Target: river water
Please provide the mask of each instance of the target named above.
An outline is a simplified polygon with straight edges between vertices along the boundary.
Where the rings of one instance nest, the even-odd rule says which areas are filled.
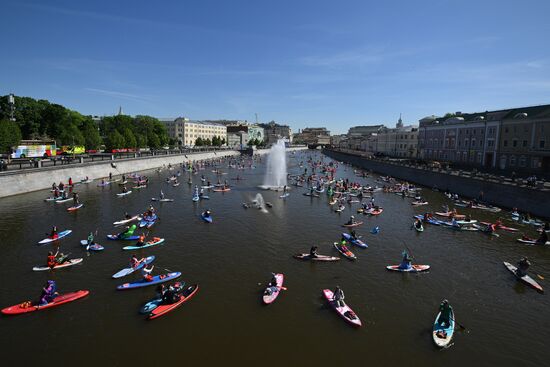
[[[319,253],[337,255],[331,244],[339,239],[343,224],[357,207],[347,208],[341,215],[331,211],[324,193],[319,199],[302,196],[303,189],[294,187],[288,200],[281,200],[275,192],[262,192],[266,200],[274,204],[267,214],[254,209],[244,209],[241,204],[252,199],[263,182],[265,156],[256,169],[238,170],[222,167],[227,179],[240,175],[247,180],[235,181],[231,193],[210,193],[211,201],[191,202],[191,187],[184,181],[176,188],[163,182],[169,173],[150,171],[151,187],[117,199],[118,187],[97,188],[96,183],[76,187],[85,206],[74,214],[64,210],[69,205],[42,202],[49,194],[47,190],[0,200],[3,221],[1,229],[0,306],[4,307],[37,297],[46,279],[56,279],[60,293],[89,288],[90,296],[67,305],[26,315],[0,318],[3,365],[27,365],[31,363],[91,366],[106,364],[112,366],[197,364],[202,365],[316,365],[368,365],[387,366],[397,364],[440,366],[543,366],[549,363],[550,299],[517,282],[501,262],[515,262],[525,254],[532,260],[531,274],[550,278],[550,249],[516,244],[517,234],[502,232],[498,239],[478,233],[465,233],[428,225],[422,234],[410,229],[413,214],[438,209],[447,201],[442,194],[423,189],[423,195],[431,205],[414,209],[409,201],[392,194],[375,194],[376,202],[385,209],[379,217],[360,217],[366,223],[357,229],[369,245],[368,249],[352,248],[359,259],[355,263],[344,259],[334,263],[301,262],[292,258],[293,253],[307,252],[312,244],[319,245]],[[156,204],[161,219],[151,233],[166,239],[166,244],[141,251],[142,256],[156,255],[155,272],[180,271],[186,284],[199,283],[200,289],[193,299],[160,319],[149,321],[137,312],[154,294],[154,287],[120,292],[115,285],[140,277],[136,273],[124,279],[111,279],[111,275],[125,266],[131,253],[121,250],[122,242],[104,240],[106,234],[117,232],[111,223],[122,218],[124,212],[142,213],[161,187],[173,203]],[[33,266],[43,263],[52,245],[35,245],[55,223],[60,230],[70,228],[74,232],[60,243],[63,251],[84,259],[83,264],[51,273],[31,271]],[[454,308],[457,320],[468,329],[456,333],[453,347],[440,351],[432,345],[431,327],[441,299],[447,298]],[[346,300],[363,321],[363,328],[355,329],[346,324],[324,301],[320,290],[338,285],[345,291]],[[399,263],[404,240],[418,264],[431,264],[430,272],[416,275],[387,272],[384,266]],[[273,305],[265,306],[261,303],[262,285],[270,279],[270,271],[285,273],[285,290]],[[105,252],[88,254],[78,243],[97,228]],[[303,172],[298,163],[311,156],[330,161],[317,152],[303,152],[288,156],[289,173]],[[374,184],[376,177],[357,178],[351,167],[340,164],[336,176]],[[203,223],[198,216],[206,208],[212,209],[214,224]],[[474,219],[496,220],[497,214],[470,211]],[[382,228],[378,236],[368,233],[373,226]],[[215,183],[215,175],[208,170],[202,171]],[[529,227],[522,227],[529,235],[534,233]],[[548,281],[537,279],[546,288]],[[198,174],[193,181],[200,184]]]

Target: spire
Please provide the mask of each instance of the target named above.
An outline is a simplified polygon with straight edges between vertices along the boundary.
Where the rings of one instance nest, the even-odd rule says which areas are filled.
[[[119,106],[118,115],[123,115],[124,114],[122,108],[122,106]]]
[[[396,125],[397,128],[401,128],[403,127],[402,116],[400,112],[400,116]]]

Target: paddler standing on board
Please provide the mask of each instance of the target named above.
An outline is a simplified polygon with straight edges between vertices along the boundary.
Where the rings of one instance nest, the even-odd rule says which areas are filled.
[[[338,286],[337,286],[333,293],[333,298],[332,300],[336,303],[338,307],[343,307],[344,305],[344,297],[345,299],[344,293],[340,287]]]
[[[46,286],[42,289],[42,293],[40,297],[39,305],[44,306],[53,301],[58,294],[56,291],[56,285],[55,281],[51,280],[48,280]]]
[[[438,322],[443,326],[449,326],[451,320],[452,308],[446,299],[444,299],[441,303],[439,307],[440,317],[439,315]],[[446,338],[446,335],[442,336]]]

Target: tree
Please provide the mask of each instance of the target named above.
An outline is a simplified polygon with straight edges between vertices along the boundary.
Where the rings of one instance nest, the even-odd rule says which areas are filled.
[[[151,149],[158,149],[162,146],[159,138],[156,133],[151,133],[153,134],[148,135],[148,144]]]
[[[125,145],[125,141],[123,136],[116,130],[112,131],[107,137],[106,146],[107,150],[118,149],[123,148]]]
[[[136,138],[135,137],[131,129],[129,128],[125,128],[122,135],[123,135],[125,142],[125,148],[136,148],[137,144]]]
[[[219,141],[219,137],[215,136],[213,136],[212,141],[212,145],[214,146],[218,146],[219,144],[218,145]]]
[[[0,153],[10,153],[12,148],[18,145],[21,139],[21,132],[19,126],[14,122],[4,119],[6,120],[0,120]]]
[[[86,150],[97,150],[100,146],[102,144],[102,140],[100,135],[98,129],[93,121],[90,119],[85,121],[84,126],[83,124],[82,134],[84,138],[84,143]]]
[[[204,141],[204,145],[207,146],[211,146],[212,144],[211,140],[208,138],[205,140]]]
[[[226,143],[226,139],[224,138],[222,138],[220,146],[221,145],[225,145]]]
[[[75,125],[71,124],[67,124],[67,125],[60,129],[58,134],[59,135],[55,136],[59,145],[78,146],[85,144],[85,139],[82,133],[79,128]]]
[[[203,139],[200,137],[198,137],[195,141],[195,146],[203,146],[204,144]]]

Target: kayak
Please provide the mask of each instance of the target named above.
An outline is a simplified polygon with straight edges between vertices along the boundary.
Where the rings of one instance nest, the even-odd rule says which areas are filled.
[[[334,246],[342,255],[350,260],[357,260],[357,258],[348,248],[346,252],[338,242],[334,242]]]
[[[133,221],[139,220],[139,221],[143,218],[139,215],[136,215],[132,217],[131,218],[118,221],[112,223],[116,226],[121,225],[132,222]]]
[[[147,281],[143,279],[139,281],[130,283],[125,283],[121,285],[117,286],[117,290],[124,290],[137,288],[144,287],[165,282],[175,279],[181,276],[181,272],[173,272],[171,273],[154,276],[151,281]]]
[[[6,315],[14,315],[32,312],[41,310],[61,305],[84,297],[89,294],[89,290],[80,290],[80,291],[63,294],[56,297],[49,303],[40,307],[35,301],[29,307],[24,307],[23,303],[2,309],[1,312]]]
[[[383,211],[383,209],[381,208],[377,210],[376,209],[368,211],[366,213],[374,216],[377,215],[381,214]]]
[[[145,248],[151,247],[164,243],[165,239],[163,238],[154,237],[153,240],[146,242],[146,244],[142,246],[138,246],[134,245],[126,246],[121,249],[125,250],[137,250]]]
[[[118,235],[107,235],[107,238],[111,240],[138,240],[139,238],[139,236],[135,235],[128,236],[128,237],[121,238],[120,239]]]
[[[58,237],[54,239],[50,238],[47,238],[42,240],[37,243],[39,244],[45,244],[59,240],[65,237],[71,233],[73,231],[71,230],[65,230],[58,233]]]
[[[284,279],[284,275],[279,273],[274,275],[275,276],[277,284],[276,286],[267,287],[264,292],[263,294],[263,298],[262,299],[264,304],[270,304],[274,302],[278,296],[281,290],[283,283]]]
[[[403,272],[419,272],[426,271],[430,269],[430,265],[412,265],[412,267],[408,269],[401,269],[400,270],[399,265],[393,265],[389,266],[385,266],[387,270]]]
[[[536,243],[536,240],[531,240],[521,239],[521,238],[516,240],[521,243],[523,243],[529,245],[542,245]],[[550,245],[550,241],[548,241],[543,245]]]
[[[349,242],[359,247],[363,248],[367,248],[368,246],[366,243],[357,238],[355,239],[353,239],[351,235],[347,233],[342,233],[342,236]]]
[[[213,219],[212,220],[212,216],[207,216],[209,217],[204,216],[204,214],[201,214],[200,216],[202,220],[206,222],[207,223],[212,223]]]
[[[112,278],[120,278],[130,274],[137,270],[138,270],[151,263],[155,260],[155,256],[148,256],[150,257],[142,258],[140,263],[135,267],[131,267],[125,268],[112,275]]]
[[[341,303],[341,307],[337,302],[333,300],[333,292],[328,289],[323,289],[323,293],[325,297],[330,304],[333,309],[345,320],[350,324],[358,327],[363,326],[359,318],[354,312],[344,301],[340,301]]]
[[[95,243],[94,244],[86,248],[86,250],[93,251],[100,251],[104,250],[104,247],[99,244]],[[88,241],[86,240],[82,240],[80,241],[82,246],[88,246]]]
[[[128,195],[132,193],[131,189],[130,191],[125,192],[121,193],[120,193],[115,194],[119,197],[122,197]]]
[[[214,189],[211,191],[216,192],[227,192],[232,190],[229,188],[225,188],[227,189]]]
[[[343,224],[342,227],[349,227],[347,228],[356,227],[361,225],[364,223],[361,221],[358,222],[350,224]]]
[[[56,264],[53,268],[53,269],[46,265],[37,266],[33,267],[33,271],[44,271],[57,269],[69,267],[80,263],[83,261],[83,258],[78,258],[74,259],[71,259],[61,264]]]
[[[83,206],[83,203],[82,203],[78,204],[78,205],[67,208],[67,211],[75,211],[79,209]]]
[[[507,262],[503,262],[504,266],[516,276],[516,278],[541,293],[545,293],[542,287],[532,278],[528,275],[523,275],[525,276],[521,277],[516,273],[517,267]]]
[[[157,297],[143,305],[139,312],[142,314],[148,314],[156,308],[162,303],[162,298]],[[176,282],[174,285],[176,292],[179,292],[184,285],[185,287],[185,283],[186,282],[182,281],[180,282]]]
[[[317,255],[316,257],[312,257],[309,253],[305,253],[303,254],[295,254],[293,257],[300,260],[322,261],[337,261],[341,259],[338,257],[329,256],[323,255]]]
[[[283,198],[282,199],[289,197],[290,194],[289,193],[285,193],[285,194],[279,196],[279,198]]]
[[[153,309],[148,318],[151,320],[159,317],[175,309],[194,296],[199,289],[199,286],[196,284],[189,286],[185,289],[179,294],[179,300],[174,303],[170,304],[165,304],[161,303],[154,309]]]
[[[172,202],[175,200],[173,199],[166,199],[168,198],[162,199],[153,198],[150,200],[154,201],[163,202]]]
[[[436,346],[442,348],[449,346],[451,341],[453,337],[455,326],[455,320],[454,311],[451,310],[450,320],[449,325],[442,325],[439,320],[441,313],[438,313],[434,322],[432,333],[433,340]]]

